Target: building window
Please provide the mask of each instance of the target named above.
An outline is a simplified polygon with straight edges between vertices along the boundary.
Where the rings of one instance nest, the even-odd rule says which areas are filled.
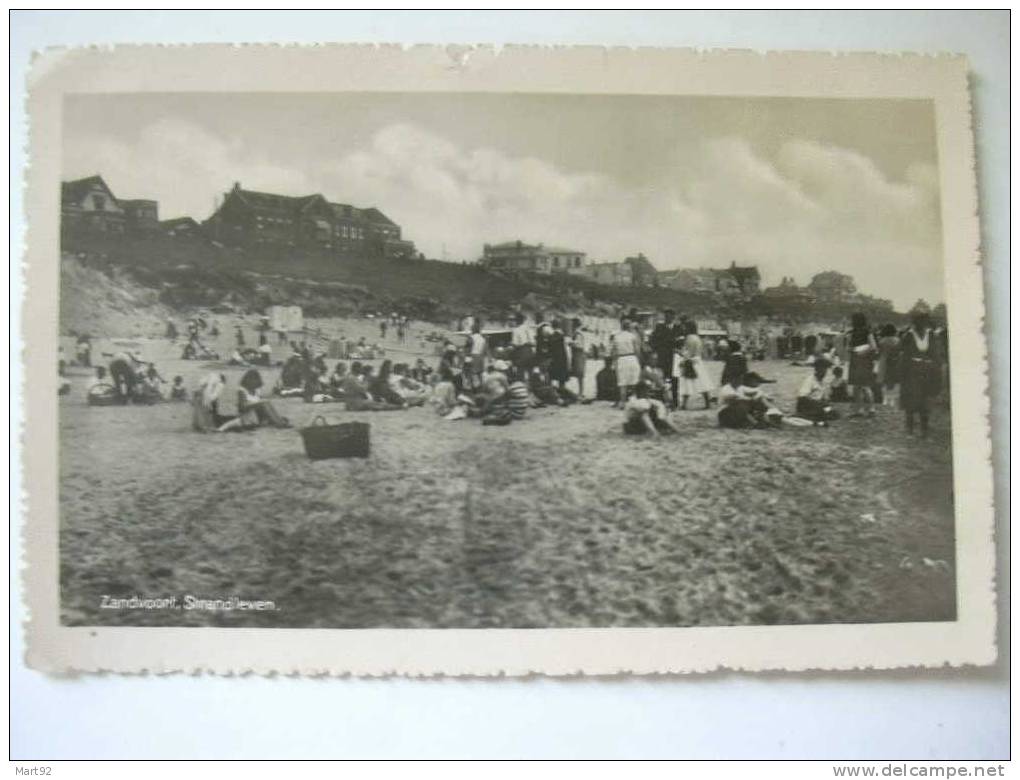
[[[93,208],[98,211],[103,211],[105,206],[105,200],[103,195],[99,194],[92,195]]]

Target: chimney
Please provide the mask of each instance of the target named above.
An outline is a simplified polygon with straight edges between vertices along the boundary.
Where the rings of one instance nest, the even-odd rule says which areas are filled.
[[[238,191],[242,188],[240,182],[235,181],[234,185],[233,186],[233,191]]]

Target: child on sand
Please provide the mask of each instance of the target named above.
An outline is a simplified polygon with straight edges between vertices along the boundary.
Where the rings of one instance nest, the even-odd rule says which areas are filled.
[[[842,366],[834,366],[832,369],[832,378],[830,384],[830,396],[829,400],[834,403],[849,402],[850,398],[847,382],[843,370]]]
[[[187,399],[187,392],[183,382],[183,376],[177,375],[173,377],[169,395],[171,401],[183,401]]]

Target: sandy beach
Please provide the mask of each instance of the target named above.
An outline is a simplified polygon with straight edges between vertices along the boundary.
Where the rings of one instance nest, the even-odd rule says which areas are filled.
[[[323,414],[329,421],[362,420],[371,423],[372,451],[368,460],[308,461],[297,429],[202,435],[192,432],[188,404],[99,408],[85,404],[86,369],[71,369],[72,393],[60,399],[62,619],[66,624],[339,627],[518,627],[667,626],[946,620],[955,618],[950,440],[947,413],[940,410],[929,442],[906,436],[898,410],[880,409],[876,420],[842,420],[830,428],[740,432],[718,430],[714,411],[681,411],[672,415],[684,433],[654,441],[622,435],[620,413],[604,403],[534,411],[508,428],[483,427],[476,421],[446,422],[426,408],[380,414],[347,412],[339,405],[309,405],[298,399],[275,401],[298,429]],[[271,599],[273,611],[115,610],[101,608],[102,598],[175,597]],[[211,365],[174,360],[178,348],[158,339],[130,341],[168,377],[181,373],[189,386]],[[762,361],[753,370],[779,381],[771,387],[781,408],[789,411],[804,368]],[[232,391],[242,370],[226,369]],[[99,342],[95,354],[117,345]]]

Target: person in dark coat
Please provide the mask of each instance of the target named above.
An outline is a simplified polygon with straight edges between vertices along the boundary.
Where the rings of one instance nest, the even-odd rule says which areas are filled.
[[[663,320],[656,324],[649,339],[649,345],[653,353],[656,367],[660,370],[664,379],[668,381],[671,387],[671,395],[672,405],[675,410],[679,404],[678,382],[674,370],[674,355],[678,344],[684,337],[683,327],[679,324],[674,322],[675,312],[668,308],[663,314]]]
[[[740,381],[748,371],[748,364],[740,343],[734,340],[729,340],[729,346],[721,379],[721,385],[728,385],[736,386],[733,380]]]
[[[560,388],[566,383],[570,375],[570,363],[562,323],[558,318],[552,322],[551,330],[548,335],[549,379]]]
[[[921,437],[928,437],[931,399],[939,394],[941,382],[941,371],[939,363],[939,343],[928,314],[924,312],[914,312],[911,325],[903,334],[900,343],[900,374],[901,382],[900,405],[904,411],[907,432],[912,435],[915,427],[915,418],[919,418]]]

